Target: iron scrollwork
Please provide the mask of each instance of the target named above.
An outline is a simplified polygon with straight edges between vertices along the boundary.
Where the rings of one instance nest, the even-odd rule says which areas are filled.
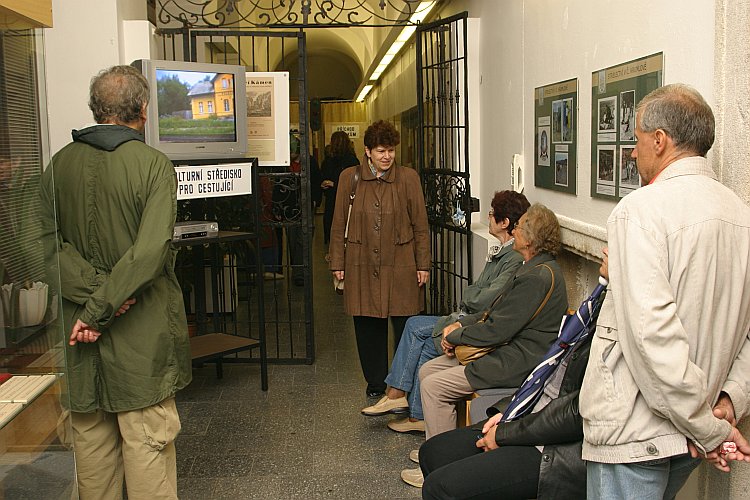
[[[425,196],[428,218],[431,224],[467,231],[468,227],[467,221],[470,221],[470,205],[466,185],[466,178],[462,175],[440,174],[424,170],[423,175],[426,179],[425,186]]]
[[[244,26],[260,28],[279,27],[379,26],[408,25],[410,16],[417,10],[421,0],[231,0],[157,0],[157,18],[161,27],[175,26],[177,22],[184,27],[194,28]]]

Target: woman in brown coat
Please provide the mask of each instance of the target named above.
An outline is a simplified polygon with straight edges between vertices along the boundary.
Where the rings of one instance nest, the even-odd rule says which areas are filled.
[[[426,208],[419,178],[414,170],[395,165],[395,148],[400,142],[399,132],[389,122],[379,121],[367,128],[364,136],[365,154],[362,164],[345,169],[340,176],[331,232],[330,251],[330,268],[337,279],[345,279],[344,297],[346,310],[353,317],[360,361],[367,384],[367,395],[373,397],[382,395],[386,386],[384,380],[387,374],[388,320],[390,316],[395,336],[394,346],[398,345],[407,317],[420,313],[424,307],[424,286],[429,279],[430,256]],[[345,236],[351,195],[353,188],[355,194],[350,215],[347,242]]]

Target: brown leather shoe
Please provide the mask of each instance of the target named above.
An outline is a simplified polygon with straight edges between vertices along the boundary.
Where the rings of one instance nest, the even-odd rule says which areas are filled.
[[[409,409],[408,403],[405,397],[403,397],[396,399],[390,399],[386,396],[383,396],[376,404],[365,408],[361,410],[361,414],[368,416],[379,416],[387,414],[398,414],[407,413]]]
[[[388,428],[396,432],[407,433],[425,433],[425,425],[423,420],[412,421],[408,418],[404,418],[406,419],[393,420],[387,424]]]

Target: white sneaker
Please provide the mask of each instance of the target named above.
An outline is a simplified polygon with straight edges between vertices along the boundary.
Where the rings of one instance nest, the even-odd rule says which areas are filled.
[[[405,469],[401,471],[400,475],[403,481],[410,485],[418,488],[422,488],[424,482],[424,478],[422,472],[420,468],[414,469]]]

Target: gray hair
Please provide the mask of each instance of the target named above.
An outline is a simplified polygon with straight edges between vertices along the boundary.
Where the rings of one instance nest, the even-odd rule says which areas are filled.
[[[643,98],[637,106],[636,111],[639,117],[641,129],[646,132],[652,132],[658,129],[664,130],[679,150],[692,152],[704,157],[713,145],[715,134],[715,121],[713,113],[710,107],[699,93],[693,87],[683,84],[671,84],[656,89]]]
[[[123,124],[129,124],[138,120],[143,106],[149,102],[149,89],[147,80],[138,70],[130,66],[122,65],[111,67],[102,71],[92,78],[90,85],[90,91],[89,106],[97,123],[116,122]]]
[[[525,224],[519,227],[524,233],[531,247],[539,253],[545,252],[555,256],[559,253],[561,246],[561,231],[558,219],[554,213],[547,207],[539,203],[535,203],[525,212]]]

